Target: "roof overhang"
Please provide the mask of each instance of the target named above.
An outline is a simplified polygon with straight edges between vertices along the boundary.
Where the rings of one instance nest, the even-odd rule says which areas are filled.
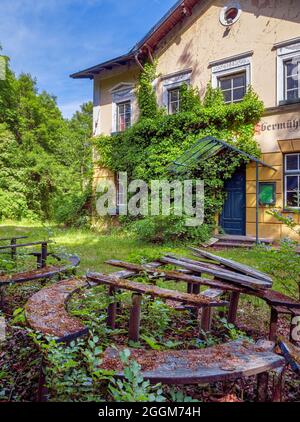
[[[83,79],[81,78],[93,79],[98,74],[106,70],[110,70],[114,67],[129,64],[135,62],[137,55],[144,54],[146,57],[149,52],[154,50],[158,44],[174,27],[176,25],[186,17],[191,15],[193,7],[200,1],[198,0],[179,0],[147,34],[141,41],[137,43],[129,53],[81,71],[70,75],[73,79]]]

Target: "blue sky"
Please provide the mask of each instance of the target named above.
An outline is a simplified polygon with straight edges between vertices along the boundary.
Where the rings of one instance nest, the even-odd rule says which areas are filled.
[[[22,72],[30,73],[37,78],[39,90],[46,90],[57,97],[59,105],[65,117],[70,117],[77,108],[84,102],[92,99],[92,82],[88,80],[73,80],[69,78],[70,74],[127,52],[162,16],[175,2],[174,0],[5,0],[0,0],[0,43],[3,48],[3,53],[11,58],[11,66],[17,75]]]

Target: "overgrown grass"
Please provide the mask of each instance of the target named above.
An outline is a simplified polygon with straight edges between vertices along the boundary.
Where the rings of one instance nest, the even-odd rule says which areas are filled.
[[[185,245],[161,245],[151,244],[136,239],[132,234],[124,232],[115,232],[108,234],[102,234],[88,229],[62,228],[52,225],[43,225],[39,223],[23,222],[19,223],[13,222],[5,222],[0,225],[0,237],[9,237],[15,235],[29,235],[28,241],[50,239],[55,242],[49,248],[58,251],[64,251],[78,255],[81,259],[79,274],[83,274],[88,270],[104,272],[111,272],[116,270],[104,262],[110,259],[128,260],[140,263],[142,259],[149,260],[155,260],[164,253],[169,252],[191,256]],[[291,259],[289,254],[277,255],[264,248],[254,248],[250,249],[231,249],[213,252],[251,266],[269,274],[273,277],[275,289],[290,295],[291,289],[295,290],[297,279],[297,273],[295,265],[299,265],[300,257]]]

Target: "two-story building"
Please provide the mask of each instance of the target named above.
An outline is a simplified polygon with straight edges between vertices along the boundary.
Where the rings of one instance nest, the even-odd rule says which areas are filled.
[[[296,0],[179,0],[171,9],[129,53],[74,74],[72,78],[91,78],[94,84],[94,134],[109,134],[126,129],[136,121],[139,113],[135,96],[135,86],[145,57],[156,58],[160,77],[155,82],[158,103],[166,107],[169,113],[177,113],[180,102],[180,84],[188,83],[198,87],[203,97],[208,81],[215,87],[220,87],[227,103],[241,101],[250,83],[264,103],[267,110],[256,132],[256,138],[261,147],[263,160],[277,171],[262,166],[259,171],[260,189],[267,202],[259,204],[259,236],[278,239],[291,235],[290,231],[267,213],[270,206],[292,215],[298,222],[298,215],[292,211],[300,209],[300,17],[300,2]],[[256,223],[256,170],[253,162],[226,187],[229,193],[225,209],[227,213],[223,229],[230,234],[230,219],[240,222],[233,234],[255,235]],[[95,174],[96,180],[115,176],[105,169],[96,169]],[[237,191],[239,196],[239,207],[229,203]]]

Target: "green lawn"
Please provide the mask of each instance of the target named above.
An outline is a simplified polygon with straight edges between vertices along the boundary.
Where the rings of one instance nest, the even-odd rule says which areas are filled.
[[[50,247],[56,251],[64,251],[76,254],[81,258],[80,274],[84,274],[87,270],[109,272],[115,270],[105,264],[105,260],[112,259],[139,261],[143,258],[150,260],[155,259],[165,252],[170,252],[187,255],[191,255],[184,245],[174,246],[165,246],[149,244],[135,239],[132,235],[119,233],[111,234],[101,234],[91,230],[77,229],[66,229],[57,227],[53,225],[46,226],[41,224],[27,223],[5,222],[0,225],[0,237],[7,237],[15,235],[28,235],[30,240],[42,240],[50,238],[56,242]],[[299,260],[293,256],[292,260],[289,255],[285,255],[278,257],[273,253],[260,249],[254,248],[250,250],[237,249],[214,252],[223,256],[249,265],[259,269],[272,275],[275,289],[289,293],[289,286],[293,286],[297,280],[297,271],[294,265],[299,266]],[[284,279],[286,287],[281,284]]]

